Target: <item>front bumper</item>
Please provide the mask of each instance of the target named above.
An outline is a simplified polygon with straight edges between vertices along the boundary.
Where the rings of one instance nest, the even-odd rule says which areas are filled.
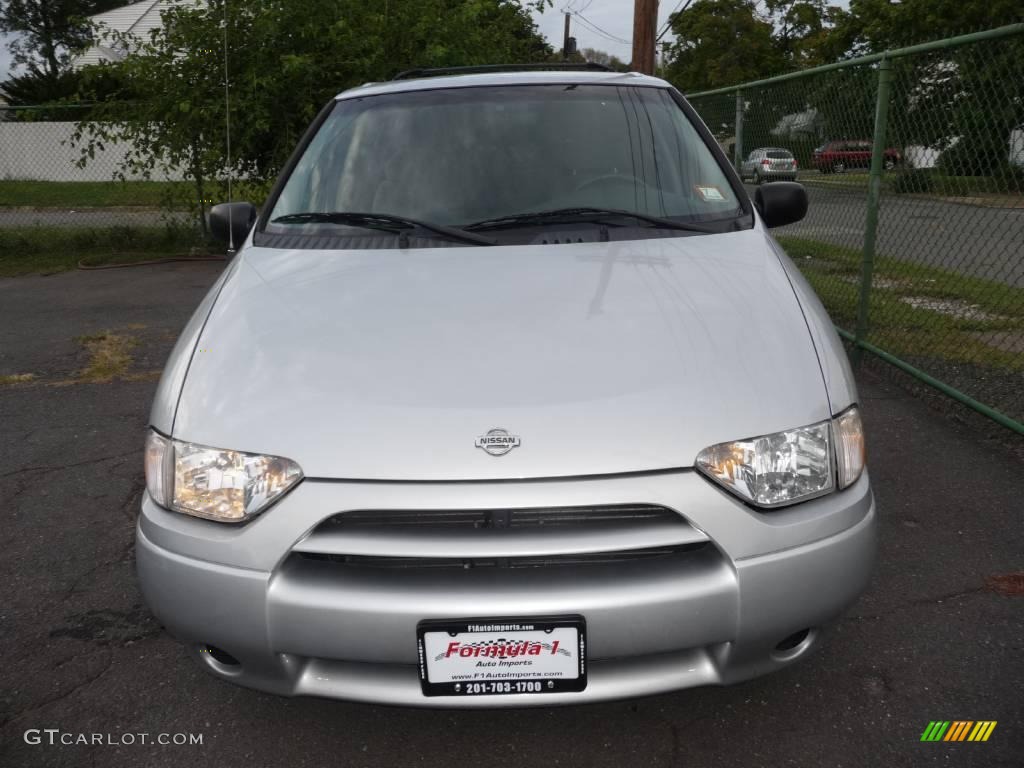
[[[305,480],[279,504],[244,527],[227,526],[168,512],[144,498],[137,534],[137,565],[143,593],[154,614],[211,672],[236,683],[285,695],[314,695],[367,702],[436,707],[534,706],[580,703],[651,694],[700,685],[733,683],[786,666],[816,647],[819,629],[842,612],[867,585],[875,552],[875,509],[867,475],[846,491],[766,515],[751,510],[691,471],[606,478],[489,483],[367,483]],[[401,570],[340,571],[293,557],[292,550],[324,520],[344,510],[428,510],[557,507],[643,502],[676,510],[713,543],[688,556],[650,563],[641,561],[578,567],[456,570],[411,577]],[[587,619],[589,684],[583,692],[472,697],[424,697],[417,672],[416,624],[423,619],[581,614]],[[805,628],[812,631],[795,649],[777,651],[780,640]],[[209,645],[224,649],[241,663],[229,667],[202,650]]]

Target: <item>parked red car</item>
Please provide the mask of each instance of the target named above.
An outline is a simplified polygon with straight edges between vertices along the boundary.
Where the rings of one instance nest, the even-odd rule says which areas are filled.
[[[823,173],[841,173],[852,168],[870,168],[872,149],[872,142],[864,140],[839,140],[828,142],[813,151],[812,165]],[[884,152],[883,163],[885,170],[891,170],[901,163],[902,159],[900,152],[893,148],[887,148]]]

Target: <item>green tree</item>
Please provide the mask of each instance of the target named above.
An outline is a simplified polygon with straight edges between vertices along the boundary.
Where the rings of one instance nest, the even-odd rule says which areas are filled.
[[[758,14],[756,0],[698,0],[687,8],[671,16],[669,22],[676,41],[665,46],[667,59],[665,76],[684,92],[735,84],[776,74],[786,69],[786,60],[773,38],[774,31],[772,23]]]
[[[124,169],[145,175],[171,169],[181,169],[193,182],[198,220],[203,223],[206,204],[221,194],[218,185],[229,170],[264,189],[277,173],[316,112],[338,92],[366,82],[388,79],[401,70],[424,66],[445,66],[546,60],[552,53],[528,14],[535,3],[525,5],[509,0],[390,0],[381,4],[356,0],[296,0],[231,4],[225,29],[223,0],[212,0],[206,8],[177,7],[165,12],[164,25],[147,40],[129,40],[135,52],[120,62],[91,69],[93,74],[114,72],[136,98],[132,101],[108,100],[97,106],[91,121],[79,124],[78,135],[85,163],[101,144],[123,139],[133,147]],[[225,30],[227,40],[232,152],[230,167],[226,159],[224,55]]]
[[[595,63],[603,65],[617,71],[624,72],[629,71],[629,64],[617,57],[604,51],[591,48],[584,48],[579,51],[582,61]]]
[[[968,175],[1014,175],[1019,171],[1009,168],[1009,135],[1024,124],[1024,39],[1018,36],[979,45],[970,45],[893,61],[893,91],[890,109],[890,142],[900,145],[919,144],[947,151],[940,162],[947,172]],[[883,0],[851,0],[849,13],[837,26],[837,33],[850,53],[876,52],[1008,24],[1024,20],[1024,8],[1019,0],[988,0],[984,3],[959,0],[904,0],[896,5]]]
[[[1019,0],[986,0],[982,2],[971,2],[967,0],[903,0],[896,4],[889,0],[850,0],[849,12],[837,20],[836,33],[851,54],[874,52],[991,28],[1024,20],[1024,7]]]
[[[146,40],[122,39],[134,52],[119,62],[85,69],[92,82],[115,77],[133,98],[106,97],[95,107],[90,121],[79,123],[77,134],[84,165],[105,142],[122,139],[133,147],[122,170],[144,175],[178,169],[194,182],[194,210],[203,229],[208,202],[220,196],[219,183],[229,171],[264,189],[283,165],[307,125],[327,101],[338,92],[363,83],[388,79],[400,71],[420,67],[439,67],[547,59],[551,52],[528,13],[548,1],[523,4],[509,0],[394,0],[373,4],[358,0],[290,0],[286,2],[231,3],[225,22],[223,0],[211,0],[207,7],[176,6],[165,12],[163,26]],[[232,154],[229,165],[225,157],[224,41],[226,36]]]
[[[11,76],[0,85],[0,93],[9,106],[43,105],[69,99],[77,93],[80,79],[75,72],[67,70],[52,77],[40,71],[34,71]]]
[[[0,93],[10,107],[43,106],[47,109],[33,110],[16,110],[9,114],[11,120],[73,120],[88,119],[91,114],[91,108],[81,103],[115,94],[120,98],[127,96],[122,83],[116,79],[114,71],[105,68],[87,77],[79,71],[70,68],[52,76],[41,70],[31,70],[25,73],[12,75],[0,85]],[[88,94],[84,89],[88,83]]]
[[[15,64],[55,80],[67,69],[71,52],[88,44],[90,40],[90,27],[86,17],[123,4],[117,0],[8,0],[0,6],[0,32],[12,36],[8,45]]]
[[[844,23],[847,13],[841,7],[829,4],[824,0],[765,0],[765,6],[775,26],[774,41],[791,69],[802,69],[821,65],[836,60],[843,52],[842,43],[835,34],[836,27]]]

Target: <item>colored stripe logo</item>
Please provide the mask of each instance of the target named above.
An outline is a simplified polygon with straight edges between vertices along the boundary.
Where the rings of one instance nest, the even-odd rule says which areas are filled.
[[[930,721],[921,737],[920,741],[936,742],[940,741],[951,742],[975,741],[979,742],[988,740],[998,721]]]

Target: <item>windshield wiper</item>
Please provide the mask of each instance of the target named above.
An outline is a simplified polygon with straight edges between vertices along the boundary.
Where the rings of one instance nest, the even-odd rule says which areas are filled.
[[[401,233],[406,229],[419,228],[448,238],[479,245],[497,245],[493,240],[460,229],[390,214],[376,213],[340,212],[308,212],[288,214],[272,219],[271,223],[295,224],[316,223],[328,223]]]
[[[530,212],[484,220],[467,225],[462,229],[467,231],[498,229],[540,224],[556,219],[601,223],[606,219],[613,217],[629,217],[658,227],[710,234],[717,233],[719,230],[697,224],[680,222],[674,220],[621,209],[610,209],[591,207],[573,207],[536,212]]]

